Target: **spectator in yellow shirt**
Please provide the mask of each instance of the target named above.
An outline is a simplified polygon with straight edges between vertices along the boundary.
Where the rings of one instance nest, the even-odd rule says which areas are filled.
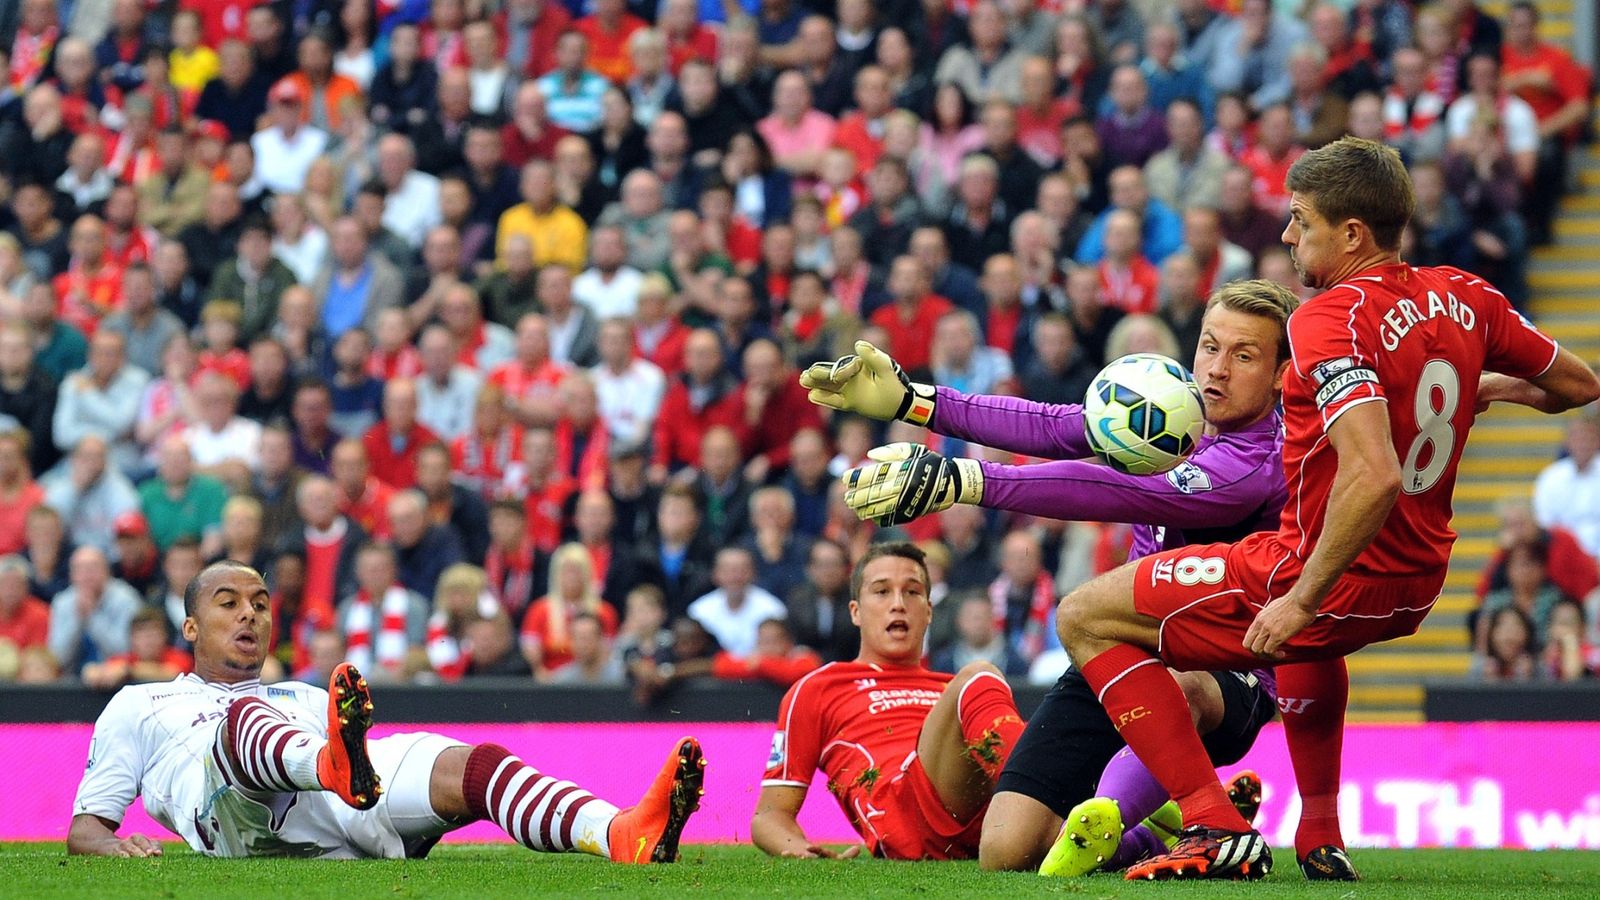
[[[218,75],[220,67],[218,54],[215,50],[201,43],[201,19],[198,12],[188,9],[182,9],[175,14],[172,21],[170,35],[174,49],[169,53],[169,81],[177,88],[198,93],[211,80]]]
[[[520,193],[525,201],[510,208],[499,219],[496,237],[496,262],[501,268],[505,266],[510,238],[515,235],[525,236],[532,249],[532,261],[535,268],[558,263],[575,273],[584,269],[587,253],[587,225],[573,210],[557,202],[553,168],[549,161],[536,159],[528,162],[521,171]]]

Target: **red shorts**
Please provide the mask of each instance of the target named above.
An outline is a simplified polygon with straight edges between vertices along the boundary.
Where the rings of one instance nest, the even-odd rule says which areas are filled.
[[[952,860],[973,859],[977,857],[986,804],[967,821],[960,821],[946,809],[917,757],[914,753],[894,777],[872,794],[871,806],[882,814],[870,816],[866,827],[876,833],[875,855],[885,858],[897,860]]]
[[[1238,542],[1183,547],[1148,556],[1138,562],[1134,578],[1134,609],[1159,621],[1157,655],[1178,670],[1238,670],[1259,666],[1263,661],[1243,647],[1243,637],[1260,609],[1270,600],[1285,594],[1298,578],[1302,564],[1280,546],[1272,533],[1258,533]],[[1346,574],[1334,585],[1313,622],[1283,646],[1284,663],[1342,657],[1370,644],[1414,633],[1439,596],[1445,572],[1393,577]]]

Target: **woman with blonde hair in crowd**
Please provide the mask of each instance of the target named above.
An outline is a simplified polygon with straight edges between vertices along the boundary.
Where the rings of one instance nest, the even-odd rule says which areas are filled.
[[[500,605],[488,591],[488,579],[484,569],[467,563],[458,563],[447,568],[442,572],[435,590],[432,613],[428,622],[425,649],[434,672],[445,682],[455,682],[465,674],[471,662],[471,645],[464,638],[468,625],[476,620],[493,618],[501,613]]]
[[[581,544],[570,541],[556,549],[549,564],[548,593],[530,605],[522,623],[521,634],[522,651],[536,675],[541,679],[572,660],[570,625],[574,616],[586,613],[597,617],[607,638],[616,634],[618,620],[615,609],[601,598],[589,550]]]
[[[1177,340],[1170,328],[1161,320],[1153,315],[1136,314],[1127,316],[1117,323],[1106,339],[1105,359],[1109,362],[1125,355],[1136,353],[1156,353],[1181,362]]]

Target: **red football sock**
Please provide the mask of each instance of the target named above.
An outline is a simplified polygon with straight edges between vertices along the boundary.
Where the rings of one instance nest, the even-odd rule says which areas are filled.
[[[1194,725],[1185,696],[1163,663],[1143,649],[1127,644],[1120,644],[1086,662],[1080,669],[1123,739],[1180,806],[1184,826],[1202,825],[1240,833],[1252,830],[1231,803],[1216,776]]]
[[[1312,850],[1325,844],[1344,848],[1338,816],[1337,802],[1340,785],[1342,738],[1348,695],[1348,675],[1344,658],[1279,666],[1276,672],[1286,740],[1302,802],[1302,810],[1295,841],[1297,856],[1302,859]]]
[[[1003,678],[985,670],[972,677],[962,688],[957,698],[957,711],[964,741],[974,762],[987,773],[991,780],[996,779],[1025,727],[1008,684]]]

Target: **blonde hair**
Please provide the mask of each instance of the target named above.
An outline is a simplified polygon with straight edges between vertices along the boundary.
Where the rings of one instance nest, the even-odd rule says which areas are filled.
[[[487,589],[488,580],[485,570],[469,563],[458,563],[450,566],[442,572],[437,583],[434,601],[437,609],[445,594],[453,592],[469,593],[475,596]]]
[[[1107,361],[1113,360],[1129,354],[1134,329],[1141,327],[1148,327],[1154,330],[1158,347],[1153,351],[1176,360],[1180,351],[1174,334],[1164,322],[1155,316],[1143,314],[1135,314],[1124,317],[1111,331],[1106,340],[1105,357]]]
[[[258,522],[262,521],[263,515],[263,508],[259,500],[251,496],[245,495],[236,495],[231,497],[226,501],[222,510],[222,517],[226,518],[232,511],[241,510],[249,512]]]
[[[1277,362],[1287,361],[1290,352],[1286,321],[1300,304],[1299,297],[1283,285],[1263,278],[1231,282],[1214,291],[1207,304],[1271,320],[1278,326]]]
[[[557,548],[550,558],[546,600],[548,607],[548,647],[565,649],[570,646],[570,617],[567,605],[560,593],[560,572],[569,562],[581,567],[583,592],[578,601],[574,613],[598,614],[602,602],[594,576],[594,567],[588,549],[579,542],[568,542]]]

